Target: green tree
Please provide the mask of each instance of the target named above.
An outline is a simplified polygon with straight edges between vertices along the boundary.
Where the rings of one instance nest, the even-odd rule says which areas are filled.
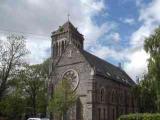
[[[36,74],[38,74],[42,77],[40,78],[43,78],[43,82],[44,84],[42,85],[45,85],[41,88],[45,88],[40,90],[42,91],[39,91],[39,93],[37,97],[37,112],[42,113],[46,113],[48,104],[47,92],[49,76],[49,64],[50,60],[49,58],[45,60],[44,61],[42,64],[31,65],[30,67],[36,69]]]
[[[11,35],[7,37],[7,40],[0,40],[0,101],[1,101],[3,97],[7,94],[9,87],[10,81],[14,78],[17,73],[17,72],[22,65],[23,67],[24,62],[23,58],[28,52],[27,48],[26,50],[25,38],[22,36]]]
[[[7,116],[8,119],[13,120],[20,119],[22,117],[22,113],[23,115],[25,108],[24,110],[25,106],[25,99],[18,94],[14,94],[16,93],[12,94],[4,98],[0,103],[0,109],[2,110],[1,113],[2,115]]]
[[[150,37],[146,38],[144,46],[145,51],[148,53],[149,53],[150,57],[148,60],[149,64],[148,62],[148,74],[150,77],[150,81],[152,81],[152,86],[153,84],[156,94],[156,103],[158,112],[160,112],[160,27],[155,30],[155,31]]]
[[[23,113],[26,113],[28,115],[32,115],[36,116],[36,113],[43,113],[43,115],[45,115],[47,106],[47,87],[45,84],[45,80],[46,78],[40,73],[42,73],[39,67],[37,67],[42,65],[40,64],[38,65],[30,66],[28,65],[24,67],[23,68],[10,83],[10,88],[12,88],[8,94],[1,100],[0,105],[0,110],[3,116],[7,116],[10,119],[17,119],[21,117]],[[28,109],[30,110],[27,110]]]
[[[45,112],[47,102],[46,104],[46,90],[45,81],[45,77],[43,77],[39,71],[39,69],[38,69],[34,66],[27,66],[26,69],[21,71],[20,74],[19,83],[22,90],[24,94],[24,97],[27,98],[27,103],[28,101],[27,105],[30,105],[26,107],[31,107],[33,110],[33,115],[36,116],[37,112]]]
[[[70,85],[70,82],[68,80],[64,79],[60,81],[54,90],[53,96],[52,97],[49,103],[49,108],[50,112],[52,112],[55,114],[53,115],[57,117],[55,118],[61,119],[62,116],[63,118],[63,120],[66,120],[67,111],[74,105],[77,99],[76,93],[72,91],[72,89]]]
[[[0,102],[0,110],[1,116],[6,116],[9,120],[13,120],[20,119],[25,110],[26,101],[24,95],[23,97],[23,93],[18,83],[17,78],[18,77],[15,77],[10,84],[10,88],[11,88],[7,95],[6,94],[4,98],[3,96],[3,98]]]
[[[152,112],[156,112],[156,108],[155,99],[156,101],[154,87],[152,86],[152,82],[149,78],[149,76],[145,75],[141,80],[139,84],[133,88],[135,97],[137,99],[139,110],[139,112],[143,113],[150,112],[148,113]]]
[[[49,59],[45,60],[42,64],[32,65],[27,65],[24,60],[24,56],[29,52],[26,48],[25,38],[23,36],[11,35],[7,37],[7,40],[0,40],[0,115],[6,116],[9,119],[17,119],[22,116],[22,114],[26,112],[28,108],[29,108],[31,112],[35,115],[37,114],[35,113],[46,113],[47,103],[47,77],[49,73]]]

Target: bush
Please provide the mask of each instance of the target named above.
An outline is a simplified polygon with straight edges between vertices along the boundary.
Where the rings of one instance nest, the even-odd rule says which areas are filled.
[[[139,113],[135,114],[124,115],[120,116],[118,120],[160,120],[160,114],[156,113],[158,114],[143,113],[145,114]]]

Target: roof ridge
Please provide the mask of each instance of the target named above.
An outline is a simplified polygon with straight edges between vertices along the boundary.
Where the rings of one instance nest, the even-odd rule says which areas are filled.
[[[83,55],[91,66],[92,67],[96,70],[98,74],[102,74],[102,75],[106,76],[107,73],[108,75],[108,76],[117,81],[127,84],[131,85],[135,85],[135,83],[128,75],[125,71],[114,65],[103,59],[96,56],[92,54],[87,51],[83,50],[81,50],[82,55]]]

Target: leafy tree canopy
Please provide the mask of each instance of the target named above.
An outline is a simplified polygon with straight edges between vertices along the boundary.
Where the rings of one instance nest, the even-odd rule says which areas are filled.
[[[68,109],[72,107],[75,103],[77,99],[76,93],[72,91],[72,89],[70,85],[70,82],[68,80],[64,79],[60,81],[56,87],[55,87],[53,96],[50,101],[49,104],[49,110],[55,114],[59,116],[61,116],[65,117],[65,115]]]

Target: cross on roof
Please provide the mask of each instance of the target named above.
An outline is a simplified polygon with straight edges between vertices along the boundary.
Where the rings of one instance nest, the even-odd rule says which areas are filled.
[[[68,17],[68,22],[70,17],[70,16],[69,12],[67,15]]]

